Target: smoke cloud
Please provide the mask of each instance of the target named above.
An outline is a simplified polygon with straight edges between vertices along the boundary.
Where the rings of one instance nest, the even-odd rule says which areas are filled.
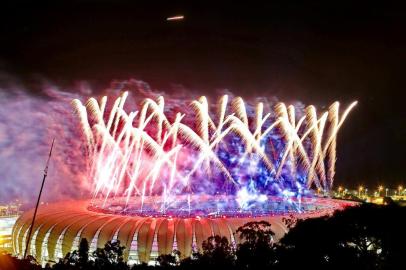
[[[56,139],[53,155],[49,165],[49,171],[42,199],[47,202],[60,199],[85,196],[88,192],[85,179],[84,162],[81,156],[83,149],[80,139],[80,135],[75,127],[70,102],[71,98],[80,98],[81,95],[61,91],[54,87],[46,87],[39,96],[30,94],[26,89],[14,88],[0,89],[0,179],[1,183],[0,194],[0,202],[6,202],[17,199],[24,203],[32,204],[36,199],[40,186],[52,139]]]
[[[170,95],[151,89],[147,83],[137,80],[113,81],[109,89],[93,91],[87,84],[82,84],[72,91],[61,89],[54,85],[43,84],[40,91],[33,91],[2,74],[0,82],[0,189],[0,204],[18,199],[24,204],[33,205],[36,201],[52,139],[55,138],[55,144],[43,193],[42,201],[48,202],[66,199],[90,198],[91,194],[91,183],[87,182],[86,159],[86,148],[78,121],[73,112],[71,101],[76,98],[85,101],[92,95],[96,97],[103,95],[109,95],[109,103],[123,91],[129,91],[131,97],[125,105],[134,109],[141,100],[146,97],[155,98],[161,95],[165,95],[166,110],[174,112],[183,111],[189,104],[191,100],[200,96],[180,86],[172,88]],[[275,104],[277,98],[271,97],[270,99],[258,98],[266,104]],[[226,90],[222,90],[220,94],[234,95]],[[298,108],[304,108],[303,104],[298,102],[294,105]],[[215,104],[215,99],[210,101]]]

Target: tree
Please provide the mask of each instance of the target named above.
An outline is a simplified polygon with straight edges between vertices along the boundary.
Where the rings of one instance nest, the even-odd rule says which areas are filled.
[[[176,250],[173,250],[171,254],[162,254],[158,256],[157,261],[161,267],[167,268],[172,266],[176,266],[179,265],[180,261],[180,251]]]
[[[206,261],[210,264],[213,264],[219,266],[229,266],[233,265],[235,256],[233,247],[229,243],[227,238],[216,235],[217,236],[212,236],[207,239],[207,241],[203,241],[202,246],[203,253],[202,254],[202,260]]]
[[[206,269],[209,267],[222,267],[226,269],[233,267],[235,263],[235,255],[234,248],[229,243],[228,238],[215,235],[217,236],[210,236],[207,240],[203,241],[202,246],[202,252],[194,251],[191,257],[184,259],[181,263],[181,268],[186,269]]]
[[[1,253],[0,254],[0,269],[3,270],[33,270],[39,270],[42,268],[41,267],[37,262],[34,257],[30,255],[25,258],[27,259],[21,259],[21,260],[11,255],[4,252],[3,252]]]
[[[120,241],[108,241],[103,248],[97,248],[93,253],[94,263],[95,269],[118,269],[116,270],[124,269],[128,269],[128,265],[124,261],[123,250],[124,252],[125,247],[120,245]]]
[[[406,209],[395,205],[382,206],[370,204],[361,204],[361,205],[336,212],[333,216],[298,221],[296,226],[292,228],[281,240],[278,249],[279,266],[284,269],[291,269],[299,267],[312,268],[341,269],[345,268],[358,269],[398,269],[403,262],[403,244],[406,240],[405,234],[403,233],[406,223],[402,218],[395,218],[405,216]]]
[[[237,229],[241,242],[238,246],[236,254],[237,256],[237,264],[243,268],[247,268],[254,269],[267,267],[273,264],[274,260],[273,247],[273,239],[274,233],[271,229],[271,224],[265,221],[253,221],[255,222],[250,222]]]
[[[68,252],[63,259],[59,260],[59,261],[53,268],[58,270],[61,269],[88,269],[92,266],[91,265],[89,261],[89,245],[87,240],[88,239],[82,238],[80,243],[79,245],[79,249],[71,252]]]
[[[288,233],[284,236],[276,246],[276,256],[278,260],[278,266],[282,269],[306,268],[319,269],[326,266],[326,260],[331,260],[330,253],[327,251],[331,249],[332,244],[327,241],[328,237],[335,237],[334,233],[337,231],[332,231],[326,226],[327,222],[327,217],[322,217],[320,218],[315,218],[303,220],[298,220],[296,226],[292,227]]]
[[[86,238],[82,238],[80,244],[79,243],[78,258],[78,262],[79,266],[83,267],[87,267],[85,266],[88,265],[89,259],[89,244]]]

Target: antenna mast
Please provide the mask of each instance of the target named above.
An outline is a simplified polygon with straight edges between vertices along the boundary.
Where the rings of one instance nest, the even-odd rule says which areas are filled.
[[[30,243],[32,232],[35,221],[36,216],[40,201],[46,177],[47,177],[49,162],[51,157],[54,144],[55,138],[53,138],[49,154],[44,171],[44,173],[43,178],[36,205],[32,221],[27,238],[26,243],[26,245],[23,258],[25,259],[27,255],[28,250]]]

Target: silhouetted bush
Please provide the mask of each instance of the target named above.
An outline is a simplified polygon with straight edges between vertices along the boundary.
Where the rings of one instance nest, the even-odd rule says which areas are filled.
[[[278,261],[281,269],[291,269],[299,267],[305,267],[333,269],[341,269],[350,267],[352,269],[396,269],[403,264],[402,256],[405,254],[403,246],[406,240],[404,232],[406,225],[406,209],[395,205],[381,206],[370,204],[361,204],[363,205],[336,212],[332,217],[323,217],[298,221],[296,225],[283,237],[278,245]]]
[[[41,269],[41,267],[37,262],[35,258],[31,256],[27,256],[27,258],[25,259],[19,259],[11,255],[4,252],[0,254],[0,270],[37,270]]]

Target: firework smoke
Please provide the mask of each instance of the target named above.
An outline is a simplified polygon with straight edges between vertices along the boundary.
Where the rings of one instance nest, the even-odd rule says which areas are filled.
[[[29,204],[35,201],[38,192],[42,174],[52,138],[56,139],[55,151],[51,161],[50,168],[43,199],[46,201],[80,196],[84,194],[77,190],[86,190],[86,185],[84,181],[84,163],[80,157],[81,151],[81,145],[74,138],[81,135],[72,123],[71,110],[66,104],[70,99],[81,96],[60,91],[53,87],[47,87],[39,98],[29,94],[23,89],[0,89],[0,179],[1,183],[0,194],[0,202],[6,202],[17,199]]]

